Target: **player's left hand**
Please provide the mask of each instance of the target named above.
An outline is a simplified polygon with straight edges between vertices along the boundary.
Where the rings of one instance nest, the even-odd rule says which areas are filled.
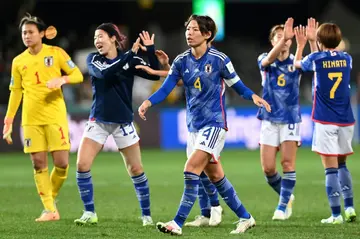
[[[151,102],[149,100],[145,100],[140,106],[138,109],[139,116],[144,120],[146,120],[146,119],[145,115],[147,111],[151,106]]]
[[[61,88],[62,85],[66,83],[66,79],[63,77],[58,77],[60,78],[55,78],[47,82],[46,85],[49,89],[57,89]]]
[[[155,34],[153,34],[152,33],[151,38],[149,32],[145,31],[142,31],[139,35],[141,39],[143,44],[145,45],[143,46],[147,46],[154,45],[154,42]]]
[[[269,103],[257,95],[255,94],[253,94],[252,97],[254,104],[260,107],[263,107],[261,106],[265,107],[265,108],[267,112],[271,112],[271,106],[268,104]]]
[[[295,36],[297,44],[300,47],[305,47],[305,46],[307,42],[306,31],[304,26],[300,25],[300,26],[294,28]]]

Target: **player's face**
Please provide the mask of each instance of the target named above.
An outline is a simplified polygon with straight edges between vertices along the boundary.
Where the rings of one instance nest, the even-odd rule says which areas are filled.
[[[113,38],[109,37],[108,33],[106,31],[99,29],[98,28],[95,32],[94,39],[94,44],[96,48],[101,55],[107,55],[111,49],[115,46],[115,41]]]
[[[197,21],[193,20],[188,24],[185,34],[188,46],[193,47],[197,47],[204,43],[211,35],[211,33],[205,33],[204,36],[201,32],[198,24]]]
[[[272,40],[272,45],[275,46],[283,37],[284,31],[282,29],[278,29]],[[285,51],[289,51],[290,48],[292,43],[292,40],[287,40],[285,43],[285,44],[282,49],[283,53]]]
[[[42,43],[42,38],[44,35],[44,31],[40,32],[35,24],[24,24],[22,27],[22,38],[23,42],[26,47],[33,47],[37,45]]]

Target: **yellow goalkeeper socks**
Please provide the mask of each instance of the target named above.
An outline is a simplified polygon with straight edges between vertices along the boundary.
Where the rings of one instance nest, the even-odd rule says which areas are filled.
[[[45,210],[54,211],[56,210],[54,204],[54,200],[52,196],[52,192],[51,183],[48,171],[48,167],[44,169],[38,170],[34,170],[34,177],[38,193],[39,194]]]
[[[66,168],[61,168],[54,166],[50,177],[52,186],[52,196],[54,200],[57,196],[59,192],[59,191],[67,177],[68,173],[69,166],[68,164]]]

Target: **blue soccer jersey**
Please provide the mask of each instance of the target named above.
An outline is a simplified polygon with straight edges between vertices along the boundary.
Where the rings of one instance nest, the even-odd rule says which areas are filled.
[[[313,90],[313,104],[312,117],[313,121],[326,124],[331,124],[343,126],[352,125],[356,122],[355,121],[351,107],[350,96],[350,74],[352,67],[352,59],[350,55],[344,52],[338,51],[324,51],[320,52],[315,52],[305,57],[301,62],[302,71],[314,71]]]
[[[87,65],[91,79],[93,94],[93,101],[89,118],[100,122],[109,123],[129,123],[133,121],[132,96],[134,77],[136,75],[151,80],[159,80],[160,77],[148,74],[144,71],[135,68],[136,65],[148,65],[143,59],[135,55],[131,50],[124,53],[118,50],[118,55],[115,59],[111,60],[97,53],[91,53],[87,58]],[[159,63],[155,55],[155,50],[153,46],[148,46],[150,66],[155,69],[159,69]]]
[[[268,112],[263,108],[259,108],[258,117],[261,120],[265,120],[276,123],[291,124],[301,122],[301,117],[299,101],[299,87],[301,75],[301,70],[296,69],[293,65],[294,56],[291,53],[288,58],[283,61],[276,60],[271,64],[263,68],[262,63],[263,59],[267,56],[267,53],[263,53],[258,58],[258,63],[262,77],[263,95],[263,99],[267,101],[271,106],[272,111]]]
[[[225,84],[233,88],[246,99],[251,99],[253,92],[244,85],[235,71],[230,59],[223,53],[212,47],[210,47],[201,58],[197,59],[191,53],[190,49],[179,55],[175,59],[172,65],[167,78],[159,91],[149,98],[152,104],[162,101],[173,88],[178,80],[183,79],[186,97],[187,119],[187,124],[189,132],[196,132],[207,126],[211,126],[223,128],[227,130],[226,114],[225,109]]]

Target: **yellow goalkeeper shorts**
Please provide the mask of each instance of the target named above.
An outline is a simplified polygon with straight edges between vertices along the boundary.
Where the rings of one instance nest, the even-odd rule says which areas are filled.
[[[70,144],[68,123],[66,122],[62,124],[37,125],[23,125],[24,141],[24,152],[26,153],[45,152],[43,151],[49,152],[63,150],[70,150]]]

